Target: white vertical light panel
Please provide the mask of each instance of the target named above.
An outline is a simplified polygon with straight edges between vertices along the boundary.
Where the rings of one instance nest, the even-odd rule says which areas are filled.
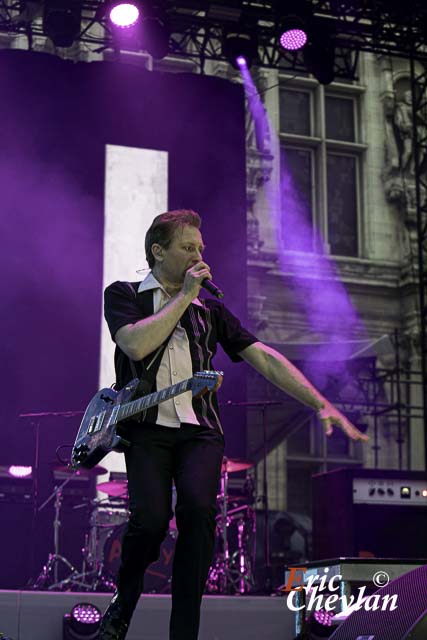
[[[103,289],[116,280],[136,281],[142,277],[135,272],[139,269],[147,268],[144,245],[145,234],[155,216],[167,209],[168,181],[168,152],[162,151],[111,145],[106,146],[105,183],[103,275]],[[111,386],[115,379],[114,366],[114,346],[105,321],[102,316],[101,329],[100,377],[99,382],[100,388]],[[123,470],[122,456],[111,454],[101,463],[110,469]]]

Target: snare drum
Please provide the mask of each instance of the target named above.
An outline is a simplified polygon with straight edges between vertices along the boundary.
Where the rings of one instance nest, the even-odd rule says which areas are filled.
[[[90,517],[90,532],[88,536],[87,544],[85,545],[86,559],[90,566],[95,570],[102,566],[103,558],[103,548],[106,541],[116,527],[126,522],[128,517],[128,511],[123,508],[108,504],[103,504],[102,506],[98,505],[93,510]]]

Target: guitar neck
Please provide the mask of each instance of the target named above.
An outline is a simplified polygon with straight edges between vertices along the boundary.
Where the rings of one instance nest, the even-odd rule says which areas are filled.
[[[149,394],[138,399],[121,405],[117,415],[117,422],[127,419],[139,414],[153,406],[181,394],[191,390],[192,378],[180,382],[160,391]]]

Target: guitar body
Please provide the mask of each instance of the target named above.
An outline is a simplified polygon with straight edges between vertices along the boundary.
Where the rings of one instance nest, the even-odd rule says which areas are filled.
[[[122,404],[131,400],[139,383],[139,379],[134,379],[119,392],[109,388],[102,389],[96,393],[90,402],[83,417],[73,449],[72,458],[72,463],[74,467],[92,468],[97,464],[111,451],[122,451],[127,444],[116,432],[118,424],[114,422],[114,409]]]
[[[110,388],[101,389],[91,400],[84,414],[73,448],[71,458],[71,465],[75,468],[83,467],[89,469],[93,467],[111,451],[123,451],[124,446],[129,446],[129,442],[119,436],[116,430],[120,423],[135,416],[139,416],[149,408],[188,391],[192,392],[193,397],[199,397],[208,391],[212,392],[218,389],[222,381],[222,372],[208,371],[195,373],[193,378],[179,382],[165,389],[134,399],[139,380],[135,379],[128,383],[121,391],[117,392]]]

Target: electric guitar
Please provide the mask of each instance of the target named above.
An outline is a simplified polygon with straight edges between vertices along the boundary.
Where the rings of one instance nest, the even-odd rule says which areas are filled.
[[[118,392],[110,388],[105,388],[97,392],[90,402],[85,412],[72,450],[71,461],[71,466],[76,469],[83,467],[89,469],[93,467],[112,450],[121,451],[130,443],[116,433],[116,429],[120,422],[140,414],[158,404],[188,391],[192,392],[193,397],[199,398],[208,391],[216,391],[222,383],[223,373],[214,371],[203,371],[195,374],[192,378],[185,380],[159,391],[148,394],[137,399],[133,399],[134,395],[139,383],[137,378],[128,383],[123,389]]]

